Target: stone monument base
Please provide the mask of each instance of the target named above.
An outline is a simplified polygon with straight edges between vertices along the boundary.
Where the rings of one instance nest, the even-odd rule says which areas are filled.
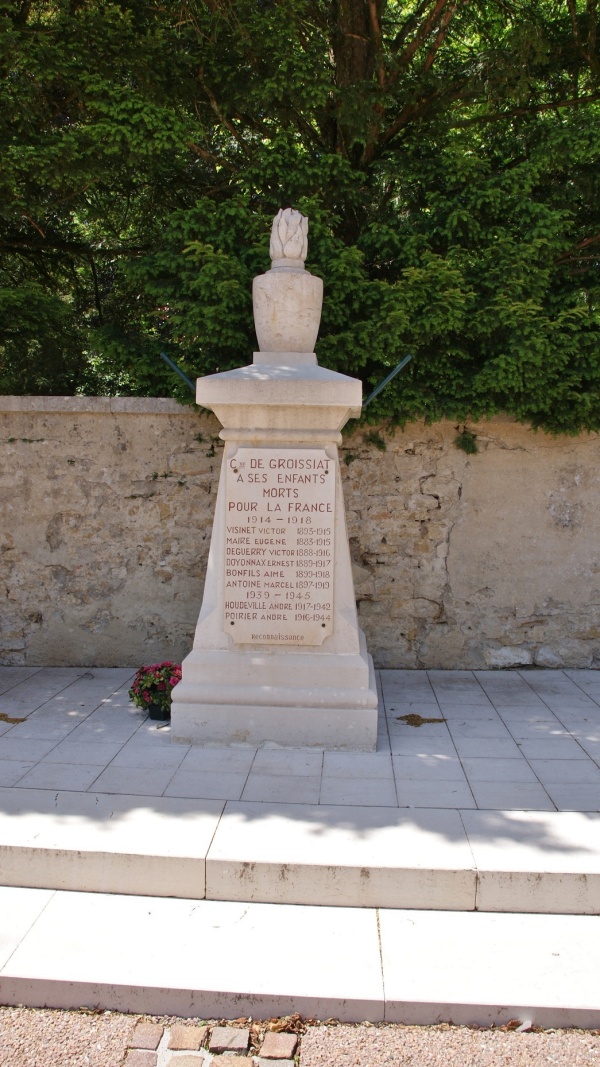
[[[246,743],[257,747],[272,743],[283,747],[300,748],[316,747],[334,751],[375,751],[375,746],[372,741],[373,732],[376,728],[377,711],[347,708],[332,708],[299,706],[295,707],[243,705],[244,720],[240,723],[240,708],[239,704],[211,705],[188,706],[182,734],[177,731],[177,715],[172,720],[171,735],[173,741],[197,745],[217,745],[228,746]]]
[[[186,660],[186,680],[178,684],[172,708],[171,735],[173,740],[199,745],[265,744],[270,743],[291,747],[322,747],[330,750],[373,751],[376,746],[378,704],[373,664],[361,634],[361,649],[359,654],[287,653],[278,649],[276,653],[252,651],[193,650]]]

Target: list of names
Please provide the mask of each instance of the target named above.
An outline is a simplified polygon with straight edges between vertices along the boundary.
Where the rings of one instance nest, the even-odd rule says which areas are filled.
[[[288,647],[318,645],[332,633],[335,496],[336,477],[335,462],[323,449],[239,447],[227,464],[226,487],[226,518],[224,627],[236,643],[284,645]]]

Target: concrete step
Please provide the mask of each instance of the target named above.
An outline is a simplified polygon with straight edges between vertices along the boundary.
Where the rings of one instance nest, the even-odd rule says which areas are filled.
[[[600,813],[565,812],[469,811],[207,801],[13,788],[0,790],[0,885],[100,893],[128,894],[191,899],[368,908],[595,915],[600,911]]]
[[[363,909],[245,903],[66,892],[23,888],[1,888],[0,893],[0,1000],[3,1004],[73,1008],[81,1007],[200,1017],[267,1017],[297,1011],[308,1017],[416,1023],[503,1023],[513,1018],[544,1026],[600,1026],[600,994],[596,968],[600,952],[600,917],[566,916]]]

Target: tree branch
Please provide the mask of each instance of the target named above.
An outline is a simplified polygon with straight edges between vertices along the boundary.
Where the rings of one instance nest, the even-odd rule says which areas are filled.
[[[448,33],[450,23],[458,7],[458,0],[453,0],[444,14],[437,34],[430,51],[427,57],[423,68],[425,73],[429,71],[435,59],[435,57],[441,45],[445,39]]]
[[[411,42],[406,48],[398,60],[396,70],[390,79],[390,84],[395,81],[401,69],[406,69],[410,64],[415,54],[435,27],[448,1],[449,0],[437,0],[433,8]]]
[[[597,38],[597,0],[587,0],[587,9],[589,17],[588,46],[591,55],[595,55]]]
[[[36,222],[27,214],[23,211],[23,217],[35,228],[42,238],[46,236],[44,232]]]
[[[20,28],[24,28],[28,20],[32,4],[32,0],[22,0],[17,11],[13,17],[14,25]]]
[[[377,73],[377,77],[379,88],[383,90],[385,87],[385,70],[383,57],[382,40],[382,36],[378,10],[376,0],[368,0],[369,14],[372,32],[376,53]]]
[[[94,292],[94,298],[100,325],[104,323],[103,311],[98,280],[96,267],[93,256],[89,256],[89,261],[92,275]]]
[[[387,128],[380,137],[379,142],[381,146],[387,145],[400,131],[408,123],[422,117],[427,108],[442,96],[449,103],[453,103],[461,99],[464,86],[456,84],[452,91],[446,90],[445,92],[437,91],[423,97],[409,105],[405,106],[397,117]]]
[[[572,249],[554,260],[556,264],[567,262],[574,258],[578,260],[587,258],[592,259],[597,259],[598,255],[588,257],[583,255],[579,256],[577,250],[579,249],[583,250],[588,248],[593,244],[600,242],[600,234],[594,236],[581,241]]]
[[[587,0],[587,10],[589,18],[588,39],[588,51],[590,67],[596,76],[600,73],[600,61],[597,54],[597,0]]]
[[[408,36],[413,30],[430,2],[430,0],[421,0],[416,10],[406,21],[404,25],[397,35],[392,44],[391,49],[395,53],[399,51]]]
[[[571,20],[575,43],[582,57],[595,74],[600,73],[600,63],[596,54],[597,0],[587,0],[586,9],[589,17],[588,38],[585,44],[581,34],[576,8],[575,0],[566,0]]]
[[[323,141],[319,133],[311,124],[293,105],[289,105],[291,115],[296,126],[299,131],[304,133],[317,147],[323,147]]]
[[[198,71],[198,78],[209,100],[212,109],[221,123],[231,134],[247,157],[250,153],[248,147],[232,122],[223,115],[218,105],[215,95],[210,88],[205,82],[202,71]]]
[[[571,20],[575,42],[580,49],[582,48],[582,41],[576,11],[575,0],[566,0]]]
[[[576,97],[565,100],[542,104],[516,108],[506,111],[487,115],[477,116],[457,122],[455,126],[460,127],[472,125],[481,122],[490,122],[512,117],[522,114],[533,113],[561,108],[568,106],[576,106],[600,100],[600,92],[583,97]]]
[[[208,162],[212,162],[217,166],[221,166],[233,171],[237,169],[237,168],[223,157],[218,157],[203,148],[195,142],[191,141],[186,143],[186,147],[192,151],[195,152]]]

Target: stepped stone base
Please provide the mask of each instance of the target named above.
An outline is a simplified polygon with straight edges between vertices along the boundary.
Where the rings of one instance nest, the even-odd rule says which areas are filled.
[[[242,1015],[264,1018],[299,1012],[308,1017],[428,1024],[451,1021],[457,1024],[499,1025],[515,1018],[545,1027],[567,1026],[596,1027],[600,1024],[597,991],[597,961],[600,948],[598,917],[432,912],[316,907],[206,901],[0,888],[0,996],[2,1004],[114,1010],[147,1014],[230,1018]]]
[[[173,740],[186,743],[227,745],[239,743],[261,744],[273,743],[288,747],[317,747],[332,750],[375,751],[377,735],[378,701],[372,658],[367,655],[363,635],[360,654],[330,655],[308,653],[270,655],[268,673],[263,666],[265,656],[255,652],[193,650],[186,663],[186,680],[176,688],[177,700],[172,704],[171,735]]]

